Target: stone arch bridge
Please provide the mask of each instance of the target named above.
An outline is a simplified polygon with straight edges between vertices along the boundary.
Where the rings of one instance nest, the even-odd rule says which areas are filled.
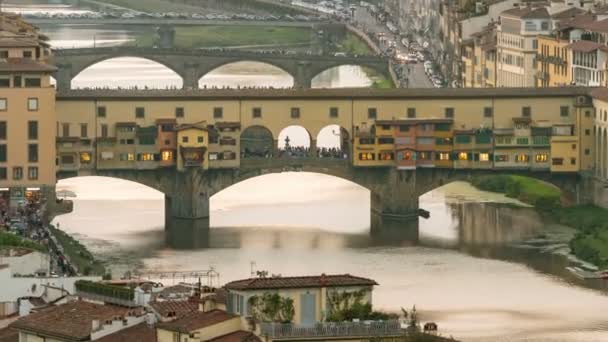
[[[105,47],[99,48],[58,49],[54,51],[53,62],[57,68],[55,76],[58,90],[67,90],[71,88],[71,82],[80,72],[97,63],[106,60],[119,57],[139,57],[160,63],[176,73],[182,78],[184,89],[196,89],[200,78],[217,68],[224,65],[241,61],[249,61],[260,62],[278,67],[293,77],[295,87],[302,88],[310,88],[312,80],[315,76],[328,69],[344,65],[357,65],[370,68],[390,78],[389,65],[387,60],[377,56],[334,56],[299,54],[262,53],[246,51],[225,51],[186,49],[176,49],[125,47]]]
[[[136,182],[153,188],[165,194],[165,216],[168,223],[172,219],[208,220],[210,197],[231,186],[247,179],[267,174],[286,172],[311,172],[333,176],[350,181],[370,190],[371,224],[372,231],[389,227],[401,227],[404,221],[418,220],[419,212],[418,200],[420,196],[443,185],[456,181],[470,181],[473,177],[499,173],[505,171],[429,168],[421,168],[413,170],[399,170],[387,167],[371,168],[353,167],[349,160],[342,160],[315,158],[289,159],[273,158],[242,159],[240,168],[232,169],[193,170],[181,172],[171,169],[139,170],[96,170],[92,175],[118,178]],[[508,174],[520,174],[536,178],[557,185],[570,200],[580,202],[581,175],[575,174],[553,174],[549,172],[509,171]],[[73,177],[79,174],[67,173],[58,175],[58,179]]]

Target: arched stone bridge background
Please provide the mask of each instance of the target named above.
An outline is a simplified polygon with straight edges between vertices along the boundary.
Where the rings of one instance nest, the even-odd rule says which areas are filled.
[[[264,63],[280,68],[293,77],[295,87],[302,88],[310,88],[312,79],[322,72],[331,68],[346,65],[357,65],[370,68],[390,79],[390,74],[388,61],[380,57],[370,56],[345,56],[341,57],[320,55],[298,54],[260,53],[245,51],[222,51],[187,49],[174,49],[127,47],[106,47],[100,48],[59,49],[54,51],[53,62],[58,69],[55,75],[58,90],[70,90],[72,79],[88,67],[105,60],[121,57],[137,57],[147,59],[161,64],[173,71],[183,79],[183,89],[197,89],[200,78],[217,68],[227,64],[243,61],[251,61]]]

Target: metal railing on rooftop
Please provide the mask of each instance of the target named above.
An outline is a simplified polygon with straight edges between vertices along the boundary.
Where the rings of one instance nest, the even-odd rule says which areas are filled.
[[[268,336],[274,338],[292,338],[315,337],[319,338],[340,337],[371,337],[394,336],[401,336],[405,334],[399,321],[394,320],[388,321],[356,322],[345,322],[333,323],[329,322],[317,323],[312,326],[305,326],[292,324],[272,323],[261,323],[261,330],[262,336]]]

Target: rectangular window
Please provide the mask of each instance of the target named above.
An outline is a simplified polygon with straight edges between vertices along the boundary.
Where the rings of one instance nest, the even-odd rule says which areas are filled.
[[[13,170],[13,180],[21,180],[23,177],[23,168],[21,167],[13,167],[12,172]]]
[[[520,145],[528,145],[529,143],[529,142],[528,138],[517,138],[516,141],[517,144]]]
[[[9,51],[7,50],[1,50],[0,53],[0,58],[5,59],[9,58]]]
[[[189,141],[189,137],[187,136],[183,136],[182,139],[182,143],[188,143]]]
[[[548,154],[544,153],[540,153],[542,154],[536,154],[535,159],[536,162],[539,163],[543,163],[548,161]]]
[[[378,140],[378,144],[394,144],[394,138],[390,137],[379,137]]]
[[[10,78],[0,78],[0,88],[9,88],[10,86]]]
[[[450,107],[446,108],[445,107],[444,113],[446,118],[454,118],[454,112],[455,114],[454,108]]]
[[[70,135],[70,124],[68,123],[62,123],[62,136],[65,137],[69,137]]]
[[[217,119],[223,118],[223,107],[214,107],[213,110],[213,116],[216,120]]]
[[[169,150],[165,150],[161,152],[161,160],[164,161],[172,161],[173,159],[173,151]]]
[[[451,126],[450,124],[442,123],[440,124],[436,124],[435,126],[435,130],[438,131],[449,131],[451,130]]]
[[[203,143],[204,141],[204,137],[202,136],[198,136],[197,138],[197,142],[199,143]]]
[[[576,158],[570,158],[570,161],[571,165],[576,165]]]
[[[459,153],[458,154],[458,160],[464,161],[468,160],[468,154],[465,152],[461,152]]]
[[[435,141],[436,145],[440,145],[444,146],[449,145],[447,146],[452,145],[452,139],[450,138],[436,138]]]
[[[375,143],[375,139],[373,138],[360,138],[359,140],[359,144],[362,145],[373,145]]]
[[[509,155],[496,155],[495,157],[495,161],[498,162],[508,162],[509,160]]]
[[[522,107],[522,117],[531,117],[531,107],[527,106],[523,106],[525,107]]]
[[[455,142],[458,144],[470,144],[471,142],[471,136],[467,135],[457,135],[455,138]]]
[[[337,107],[331,107],[329,111],[329,114],[330,118],[338,118],[339,114],[339,111]]]
[[[8,104],[7,103],[7,99],[5,98],[0,98],[0,111],[7,111]]]
[[[0,162],[6,162],[7,160],[7,145],[5,144],[1,144],[0,147]]]
[[[437,160],[444,161],[449,161],[450,159],[450,155],[451,154],[442,152],[443,153],[437,153],[436,158]]]
[[[590,129],[585,129],[585,135],[588,135],[586,136],[590,135]]]
[[[359,160],[364,161],[371,161],[375,160],[375,154],[370,152],[362,152],[364,153],[359,153]]]
[[[38,111],[38,98],[28,98],[28,103],[27,101],[28,107],[28,111]]]
[[[569,115],[569,107],[567,106],[560,106],[560,116],[563,117],[568,117]]]
[[[290,111],[290,115],[292,119],[296,119],[300,118],[300,108],[298,107],[292,107]]]
[[[261,107],[254,107],[252,110],[252,117],[255,118],[261,118],[262,116],[262,111]]]
[[[377,117],[377,109],[375,108],[368,108],[368,119],[376,119]]]
[[[493,116],[493,108],[491,107],[484,107],[484,117],[488,118]]]
[[[7,138],[7,122],[5,121],[0,121],[0,140],[6,140]]]
[[[13,81],[13,86],[18,88],[22,87],[22,77],[20,76],[14,76]]]
[[[479,153],[479,161],[484,162],[488,162],[490,160],[489,153]]]
[[[41,79],[39,78],[25,78],[25,87],[41,87]]]
[[[145,108],[143,107],[136,107],[135,110],[135,117],[138,118],[144,118],[145,116]]]
[[[31,180],[37,180],[38,178],[38,167],[28,167],[28,179]]]
[[[176,107],[175,110],[175,117],[178,118],[183,118],[184,116],[184,108],[182,107]]]
[[[515,160],[518,163],[525,163],[529,162],[529,155],[525,154],[517,154]]]
[[[139,156],[139,160],[142,161],[154,161],[154,154],[152,153],[141,153]]]
[[[106,107],[104,106],[100,106],[98,107],[97,108],[97,116],[105,118],[106,116]]]
[[[28,147],[28,161],[31,162],[38,162],[38,144],[29,144]]]
[[[533,141],[533,144],[536,145],[548,145],[550,144],[550,140],[548,136],[534,136],[532,137]]]
[[[552,158],[552,165],[563,165],[563,158]]]
[[[28,121],[28,139],[30,140],[34,140],[38,139],[38,122],[36,121]]]
[[[0,180],[6,180],[7,178],[7,168],[5,167],[0,167]]]
[[[408,132],[410,127],[411,126],[405,125],[400,125],[399,127],[399,131],[402,132]]]
[[[416,139],[416,143],[420,145],[429,145],[434,143],[435,142],[434,138],[430,137],[417,137]]]
[[[386,151],[387,152],[382,152],[378,154],[379,160],[387,161],[394,160],[394,152],[390,152]]]
[[[88,128],[87,123],[81,123],[80,126],[80,137],[83,138],[87,138],[88,134]]]
[[[106,124],[102,124],[101,127],[101,137],[106,138],[108,137],[108,125]]]
[[[23,58],[32,58],[32,51],[26,50],[27,51],[23,51]]]
[[[416,108],[407,108],[407,118],[416,118]]]
[[[90,164],[92,159],[91,154],[92,153],[86,152],[80,152],[80,163],[83,164]]]
[[[475,140],[476,144],[490,144],[492,140],[491,141],[492,137],[490,134],[481,134],[475,136]]]

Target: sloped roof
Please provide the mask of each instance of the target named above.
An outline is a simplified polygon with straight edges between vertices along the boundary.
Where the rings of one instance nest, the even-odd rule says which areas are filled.
[[[168,300],[166,301],[154,301],[149,303],[150,307],[151,307],[162,317],[172,317],[170,313],[174,313],[175,317],[179,319],[189,314],[198,310],[198,303],[190,300]]]
[[[224,311],[215,309],[207,312],[197,311],[171,322],[165,323],[158,323],[158,328],[166,330],[187,333],[223,322],[238,317],[238,316],[231,314]]]
[[[563,19],[567,19],[572,18],[578,15],[586,13],[586,11],[576,7],[573,7],[557,13],[554,13],[550,18],[558,20]]]
[[[10,325],[16,329],[28,331],[43,335],[58,337],[66,339],[85,339],[89,337],[91,333],[93,320],[97,320],[101,321],[112,320],[118,317],[123,317],[134,310],[131,308],[127,308],[110,305],[103,305],[82,301],[77,301],[57,306],[53,306],[43,309],[36,313],[31,314],[16,321]]]
[[[376,281],[366,278],[353,276],[349,274],[339,275],[323,275],[317,276],[282,277],[260,278],[253,278],[234,281],[224,285],[227,290],[252,290],[271,289],[294,288],[309,288],[328,287],[351,286],[369,286],[378,285]]]
[[[98,342],[135,342],[133,341],[142,342],[156,342],[156,328],[144,322],[141,323],[126,329],[121,330],[115,333],[108,335],[96,340]]]
[[[251,332],[239,330],[232,333],[217,337],[213,339],[209,340],[209,342],[257,342],[262,340]]]
[[[580,40],[567,45],[567,48],[577,51],[585,52],[586,53],[594,51],[600,49],[598,50],[608,51],[608,47],[604,45],[595,42],[582,40]]]
[[[51,72],[56,70],[55,67],[48,64],[38,62],[28,59],[9,59],[5,60],[0,60],[0,72],[18,72],[16,71],[25,72]]]
[[[545,7],[540,7],[536,8],[532,7],[519,7],[513,8],[502,12],[500,16],[507,16],[515,18],[528,19],[547,19],[551,17],[549,13]]]

